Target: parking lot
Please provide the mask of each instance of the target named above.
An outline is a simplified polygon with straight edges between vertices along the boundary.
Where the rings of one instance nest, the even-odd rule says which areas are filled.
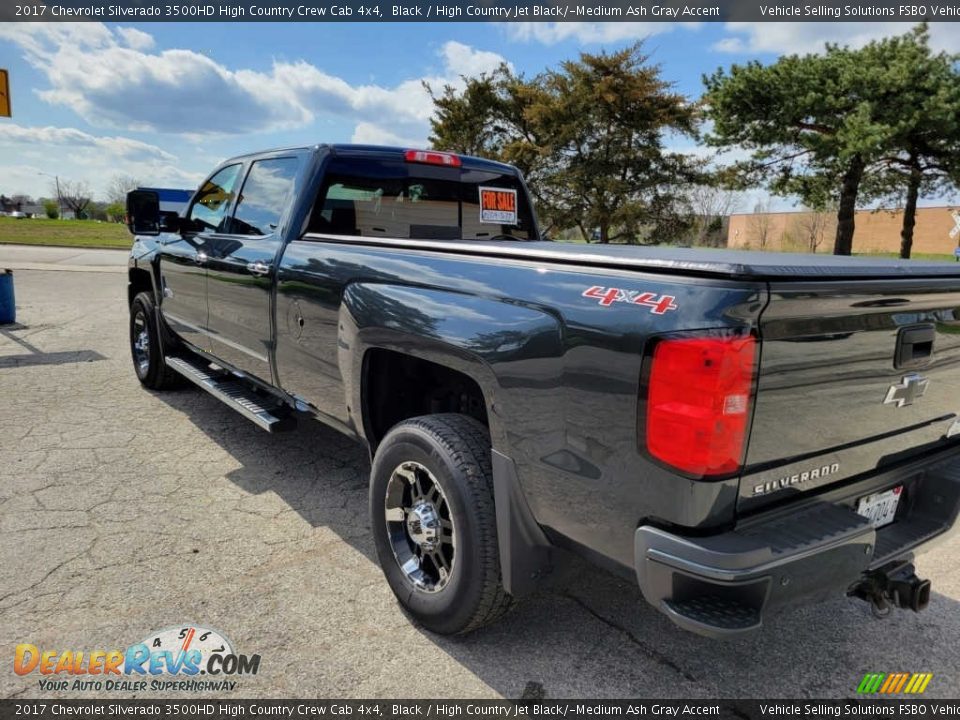
[[[293,433],[270,436],[197,389],[155,394],[141,389],[129,364],[124,268],[72,251],[71,258],[19,260],[25,270],[15,272],[19,324],[0,327],[0,651],[0,697],[107,697],[106,693],[53,693],[40,690],[37,673],[20,678],[10,668],[18,642],[61,651],[122,649],[162,629],[189,623],[220,630],[240,653],[261,655],[260,672],[237,680],[236,697],[703,697],[851,697],[865,672],[933,672],[926,696],[956,698],[960,690],[960,541],[956,536],[920,558],[919,573],[933,580],[932,606],[922,615],[899,611],[884,621],[873,619],[867,605],[841,597],[773,619],[760,635],[731,642],[711,641],[680,631],[642,601],[636,586],[588,566],[577,567],[556,587],[522,603],[501,623],[463,638],[440,638],[417,628],[401,613],[376,564],[366,511],[367,458],[357,445],[319,424],[304,423]],[[13,252],[0,247],[0,268]]]

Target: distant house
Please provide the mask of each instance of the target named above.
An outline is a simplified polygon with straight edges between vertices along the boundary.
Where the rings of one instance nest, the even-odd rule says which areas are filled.
[[[7,215],[14,213],[26,212],[23,209],[24,205],[23,201],[18,198],[16,199],[0,194],[0,213]]]
[[[45,212],[41,202],[27,201],[22,196],[8,197],[0,194],[0,214],[7,215],[14,215],[18,217],[45,217]]]

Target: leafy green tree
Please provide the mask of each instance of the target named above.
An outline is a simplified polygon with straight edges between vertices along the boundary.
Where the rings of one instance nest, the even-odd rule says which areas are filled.
[[[57,219],[59,216],[59,206],[56,200],[48,199],[42,203],[47,218],[52,219]]]
[[[806,205],[819,210],[833,202],[838,208],[834,254],[851,254],[855,225],[855,212],[864,180],[868,180],[878,163],[898,152],[909,127],[914,123],[926,89],[917,83],[918,71],[914,64],[923,57],[926,30],[922,26],[900,37],[880,39],[856,50],[828,44],[821,55],[788,55],[767,66],[752,62],[704,77],[706,92],[703,99],[706,117],[714,123],[707,142],[722,147],[739,146],[752,152],[750,158],[731,167],[732,182],[744,186],[763,181],[775,194],[799,196]],[[874,194],[878,185],[867,185]]]
[[[501,64],[499,68],[491,73],[464,79],[466,86],[459,91],[449,84],[438,90],[424,83],[434,103],[434,114],[431,120],[432,135],[430,139],[435,148],[469,155],[489,157],[505,153],[507,146],[523,121],[523,105],[518,95],[524,83],[522,79],[515,76],[507,65]]]
[[[111,202],[104,207],[104,213],[111,222],[123,222],[126,215],[126,205],[122,202]]]
[[[693,106],[661,77],[661,71],[638,44],[616,53],[584,54],[530,79],[515,75],[506,65],[481,78],[465,79],[466,87],[460,92],[449,86],[433,96],[435,105],[431,141],[436,148],[490,157],[517,165],[524,174],[548,228],[578,227],[585,240],[597,230],[599,242],[635,242],[644,233],[660,242],[688,229],[675,201],[681,187],[700,178],[699,168],[689,157],[666,150],[665,137],[695,133],[696,115]]]
[[[106,210],[107,204],[100,202],[91,202],[87,207],[84,213],[84,219],[88,219],[103,222],[111,220]]]
[[[891,198],[904,202],[900,255],[904,260],[911,256],[918,201],[921,195],[931,195],[960,185],[960,73],[957,69],[958,55],[931,52],[927,25],[923,23],[905,36],[890,41],[896,48],[897,63],[890,70],[906,78],[904,91],[891,111],[894,134],[891,151],[882,157],[873,171],[868,190],[873,196]]]

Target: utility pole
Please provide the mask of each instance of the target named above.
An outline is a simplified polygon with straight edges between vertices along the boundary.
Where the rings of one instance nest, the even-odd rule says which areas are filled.
[[[62,198],[59,183],[59,179],[58,175],[53,175],[48,173],[42,172],[38,172],[39,175],[43,175],[49,177],[53,177],[55,180],[57,196],[58,206],[58,216],[60,220],[64,219],[63,215]]]

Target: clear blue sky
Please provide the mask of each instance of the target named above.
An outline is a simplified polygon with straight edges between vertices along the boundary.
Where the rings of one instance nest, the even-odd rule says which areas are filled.
[[[14,118],[0,118],[0,192],[49,196],[51,180],[41,172],[86,182],[101,197],[111,176],[123,172],[151,185],[192,187],[215,163],[234,154],[276,145],[357,141],[422,145],[427,137],[430,105],[420,85],[423,79],[439,84],[488,70],[505,60],[518,70],[532,75],[580,52],[619,48],[646,36],[648,50],[679,91],[693,97],[700,95],[702,73],[752,58],[769,61],[786,52],[818,51],[826,39],[857,45],[877,36],[904,31],[909,26],[884,23],[787,24],[474,23],[396,24],[291,23],[102,25],[95,23],[55,24],[10,24],[0,27],[0,66],[10,70]],[[960,34],[947,24],[933,27],[934,45],[960,51]]]

